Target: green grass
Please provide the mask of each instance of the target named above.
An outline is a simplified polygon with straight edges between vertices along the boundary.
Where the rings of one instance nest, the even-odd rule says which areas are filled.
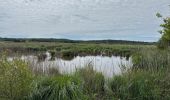
[[[136,50],[132,57],[134,63],[132,69],[129,70],[120,75],[116,75],[110,78],[106,78],[100,72],[96,72],[90,64],[85,66],[84,68],[79,69],[78,68],[74,74],[67,75],[63,75],[59,73],[59,69],[49,69],[48,75],[39,74],[37,73],[32,73],[30,65],[23,61],[16,59],[12,61],[8,61],[4,55],[0,59],[0,100],[24,100],[22,99],[31,100],[90,100],[170,100],[170,54],[169,50],[159,50],[154,47],[149,47],[145,48],[137,46],[141,48]],[[96,44],[85,45],[83,44],[76,46],[75,51],[82,49],[87,50],[86,52],[92,51],[97,48],[100,49],[104,47],[103,51],[104,50],[112,48],[113,50],[117,50],[118,48],[126,51],[128,47],[132,49],[134,47],[132,46],[115,45],[106,45],[100,46]],[[68,51],[72,51],[70,49],[73,49],[72,44],[69,48],[65,45],[61,46],[66,49],[63,50],[69,49]],[[80,52],[84,52],[83,50]]]
[[[68,76],[64,75],[66,76],[59,76],[47,77],[43,77],[40,79],[37,80],[39,81],[34,83],[34,87],[33,91],[29,97],[27,98],[30,100],[77,100],[84,99],[87,97],[83,94],[81,84],[81,81],[74,77]]]
[[[135,68],[139,69],[138,68],[142,69],[153,70],[153,71],[163,69],[169,67],[170,67],[170,50],[166,50],[152,49],[141,49],[140,51],[132,55],[134,56],[132,56],[134,67],[133,65],[134,70]]]
[[[88,95],[89,99],[100,98],[102,98],[104,93],[105,93],[105,79],[103,75],[101,74],[103,73],[96,72],[91,65],[88,65],[85,67],[77,70],[75,74],[77,76],[81,78],[79,79],[81,79],[83,83],[82,82],[83,90],[84,94]]]
[[[5,50],[8,51],[9,54],[24,53],[33,53],[44,52],[48,50],[49,51],[55,56],[56,53],[58,56],[71,58],[71,56],[75,56],[78,55],[82,56],[91,55],[102,55],[100,54],[107,56],[115,55],[116,56],[123,56],[128,57],[134,53],[135,52],[143,48],[155,48],[155,46],[153,45],[143,45],[119,44],[107,44],[85,43],[69,43],[51,42],[0,42],[0,50],[3,51]]]
[[[16,59],[12,61],[8,61],[4,55],[3,59],[0,59],[0,100],[2,99],[7,100],[21,100],[27,96],[31,90],[31,84],[33,79],[33,75],[28,67],[27,63],[24,62],[20,60]]]
[[[159,73],[148,72],[150,71],[137,70],[139,71],[135,71],[128,73],[127,73],[123,75],[113,77],[109,85],[115,98],[123,100],[168,100],[170,97],[169,92],[169,88],[162,87],[165,86],[165,83],[169,84],[170,82],[170,81],[163,83],[164,78],[167,74],[168,73],[164,74],[157,72]],[[166,91],[167,89],[168,91]]]

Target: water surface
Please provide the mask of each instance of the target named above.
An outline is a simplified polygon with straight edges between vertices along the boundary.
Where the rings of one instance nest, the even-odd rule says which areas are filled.
[[[83,68],[83,67],[92,66],[94,70],[99,71],[97,72],[102,72],[105,76],[110,77],[113,75],[117,74],[121,74],[121,73],[124,68],[128,68],[128,67],[132,66],[131,58],[129,59],[124,58],[126,57],[112,56],[111,57],[105,56],[100,56],[102,55],[96,56],[83,56],[85,57],[77,56],[75,57],[71,60],[65,60],[61,58],[57,58],[57,56],[55,59],[51,60],[51,57],[49,53],[45,53],[47,54],[47,58],[45,60],[39,61],[37,56],[30,55],[28,56],[21,56],[21,59],[28,61],[31,65],[34,71],[40,70],[44,73],[47,73],[50,68],[54,68],[58,69],[60,73],[65,74],[72,73],[76,71],[76,69]],[[125,66],[127,67],[122,67]],[[13,59],[12,57],[11,59]]]

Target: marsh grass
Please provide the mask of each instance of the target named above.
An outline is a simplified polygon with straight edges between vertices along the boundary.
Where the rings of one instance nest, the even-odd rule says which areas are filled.
[[[86,97],[83,93],[81,85],[81,81],[78,79],[74,77],[68,76],[54,76],[52,77],[43,77],[43,78],[38,80],[38,82],[35,82],[34,85],[34,89],[30,96],[29,97],[28,96],[29,100],[76,100],[85,99]]]
[[[21,100],[27,96],[31,89],[31,83],[33,79],[33,76],[29,68],[28,67],[27,63],[22,61],[18,59],[14,59],[13,61],[8,61],[6,57],[7,56],[3,56],[2,60],[1,58],[0,61],[0,99],[9,100]]]
[[[89,99],[92,98],[90,99],[98,98],[103,96],[105,92],[105,79],[103,75],[101,74],[103,73],[97,72],[94,70],[92,65],[89,64],[87,65],[83,68],[77,70],[75,73],[76,76],[81,77],[79,78],[83,81],[82,85],[83,87],[83,91],[87,96],[88,94]]]
[[[131,69],[127,70],[120,75],[116,75],[110,78],[105,78],[100,72],[96,72],[93,68],[94,68],[89,62],[84,68],[77,69],[75,73],[68,75],[63,74],[59,73],[59,69],[55,66],[56,69],[52,69],[55,67],[49,67],[48,75],[40,74],[33,72],[32,68],[36,67],[36,63],[34,66],[28,64],[29,63],[19,59],[15,59],[11,61],[7,60],[6,56],[2,56],[0,60],[0,99],[5,100],[25,100],[23,99],[30,100],[169,100],[170,96],[170,67],[169,69],[170,63],[170,55],[169,50],[159,50],[151,48],[148,48],[140,50],[132,56],[133,65]],[[124,68],[129,66],[123,66]]]
[[[109,84],[110,88],[112,91],[115,98],[123,100],[164,100],[170,97],[168,96],[170,95],[162,97],[162,95],[168,94],[168,92],[164,93],[163,94],[162,89],[167,89],[160,86],[164,85],[159,82],[163,79],[164,75],[160,75],[155,73],[139,70],[138,71],[134,71],[130,73],[127,73],[123,75],[113,77]]]
[[[133,68],[136,69],[145,69],[154,71],[166,68],[170,66],[170,52],[169,50],[165,50],[151,49],[143,49],[141,50],[132,56],[133,64],[134,65]]]
[[[0,42],[1,43],[0,47],[0,51],[8,50],[11,54],[19,52],[20,53],[35,52],[35,53],[48,51],[52,51],[53,54],[55,52],[61,56],[69,56],[70,59],[72,57],[70,56],[83,55],[81,56],[94,55],[100,55],[102,54],[108,56],[114,55],[115,56],[119,56],[128,57],[132,55],[132,54],[140,49],[145,48],[155,48],[155,46],[153,45],[143,45],[125,44],[106,44],[100,43],[102,44],[94,43],[69,43],[51,42],[2,42],[2,43]]]

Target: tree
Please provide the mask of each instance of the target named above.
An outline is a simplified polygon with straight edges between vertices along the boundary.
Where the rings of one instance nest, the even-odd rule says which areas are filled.
[[[166,47],[170,46],[170,17],[163,18],[161,14],[157,13],[156,15],[158,18],[162,18],[164,23],[160,25],[163,29],[159,31],[160,33],[161,35],[162,33],[162,36],[159,41],[158,43],[158,47],[163,48],[168,48]]]

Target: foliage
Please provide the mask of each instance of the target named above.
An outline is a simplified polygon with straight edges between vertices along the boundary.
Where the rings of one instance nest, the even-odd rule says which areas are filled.
[[[0,42],[0,51],[3,51],[8,49],[11,53],[11,54],[22,53],[20,54],[27,53],[39,53],[47,51],[47,50],[52,53],[52,57],[56,57],[54,56],[56,55],[60,57],[67,58],[67,57],[70,59],[77,55],[83,56],[92,55],[97,55],[111,56],[113,55],[118,56],[122,56],[129,57],[130,56],[139,49],[148,47],[153,48],[154,48],[154,45],[149,45],[149,42],[148,45],[138,45],[131,43],[133,44],[113,44],[109,43],[105,44],[101,43],[101,44],[91,42],[73,43],[51,42],[18,42],[20,43],[13,42]]]
[[[164,23],[160,25],[163,29],[159,31],[162,35],[162,36],[158,43],[159,43],[158,46],[160,48],[167,48],[170,44],[170,17],[164,18],[162,18],[162,15],[161,16],[158,12],[157,15],[158,17],[163,19],[163,21]]]
[[[82,79],[83,83],[83,85],[82,83],[83,87],[84,93],[88,95],[91,99],[93,98],[102,97],[102,95],[103,95],[105,91],[105,86],[104,88],[105,82],[105,80],[103,75],[101,75],[103,74],[95,71],[94,71],[92,66],[90,65],[89,65],[84,68],[78,69],[78,72],[77,70],[76,75]]]
[[[63,50],[62,52],[62,56],[61,57],[66,60],[71,60],[77,55],[71,50]]]
[[[82,94],[81,83],[79,80],[73,77],[69,76],[54,76],[52,77],[48,77],[44,78],[44,77],[39,79],[38,82],[35,82],[34,89],[32,93],[29,97],[29,100],[79,100],[84,98],[85,100],[85,96]]]
[[[50,50],[49,52],[51,56],[51,60],[54,60],[56,56],[56,51],[54,50]]]
[[[127,73],[123,75],[113,77],[109,85],[112,91],[114,96],[116,99],[125,100],[168,100],[168,99],[170,96],[168,91],[166,91],[167,89],[166,87],[162,87],[166,85],[164,84],[169,84],[169,81],[164,81],[165,83],[162,82],[164,77],[168,74],[156,73],[155,73],[148,71],[139,70],[137,71],[133,71],[129,73]],[[163,95],[165,96],[162,96]]]
[[[31,90],[31,83],[33,79],[33,76],[31,72],[28,67],[27,63],[24,62],[18,59],[14,59],[13,61],[6,60],[8,59],[4,56],[0,59],[0,99],[18,100],[23,100],[28,94]]]
[[[103,55],[111,54],[120,55],[132,55],[133,67],[120,75],[116,75],[111,78],[107,78],[102,75],[102,73],[95,71],[90,63],[86,65],[82,68],[77,70],[73,75],[62,75],[57,68],[57,66],[50,67],[46,73],[39,74],[37,68],[36,79],[28,68],[33,66],[28,65],[27,63],[18,59],[13,60],[9,60],[3,56],[0,60],[0,99],[5,100],[24,100],[22,99],[34,100],[89,100],[126,100],[130,99],[137,100],[168,100],[170,97],[170,68],[169,70],[170,62],[170,54],[169,49],[163,50],[156,49],[154,45],[125,45],[93,44],[72,44],[68,43],[64,44],[56,44],[50,43],[44,44],[38,43],[36,44],[28,44],[30,45],[34,45],[33,47],[41,44],[42,47],[48,48],[52,55],[57,55],[58,52],[60,52],[64,55],[91,54],[93,55],[101,53]],[[55,48],[60,48],[60,51],[55,51],[54,47]],[[15,43],[16,47],[19,45]]]
[[[19,43],[22,42],[52,42],[67,43],[88,43],[97,44],[101,43],[110,44],[145,44],[143,45],[147,44],[151,44],[153,43],[145,42],[135,41],[121,40],[86,40],[88,41],[80,40],[76,40],[62,39],[48,38],[26,38],[28,39],[24,38],[1,38],[0,36],[0,41],[4,41],[15,42]]]
[[[133,69],[144,69],[157,71],[164,68],[168,68],[170,65],[170,54],[169,50],[165,50],[149,49],[145,49],[141,50],[137,53],[133,54],[132,58],[133,64]]]

